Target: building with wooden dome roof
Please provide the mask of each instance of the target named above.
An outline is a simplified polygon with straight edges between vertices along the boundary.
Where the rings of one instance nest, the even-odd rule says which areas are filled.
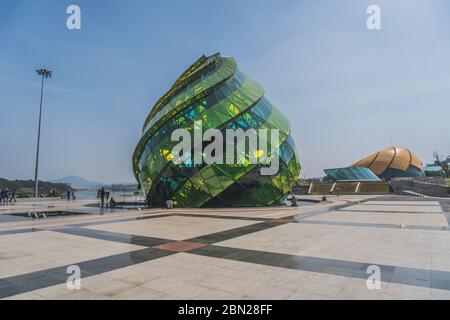
[[[414,177],[423,175],[422,169],[423,165],[422,161],[413,153],[409,149],[398,146],[393,146],[372,154],[362,159],[350,166],[351,167],[365,167],[369,169],[379,177],[389,180],[396,177]]]

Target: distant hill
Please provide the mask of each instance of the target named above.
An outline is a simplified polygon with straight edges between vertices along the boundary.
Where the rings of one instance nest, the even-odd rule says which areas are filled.
[[[74,188],[89,188],[96,187],[104,184],[102,184],[102,183],[90,181],[83,178],[74,175],[70,175],[56,180],[51,181],[57,183],[64,183],[69,185]]]
[[[8,180],[0,177],[0,188],[7,188],[11,191],[15,189],[19,197],[31,197],[34,192],[34,188],[35,184],[33,180]],[[45,196],[51,195],[54,196],[59,196],[64,195],[65,192],[71,190],[71,187],[69,185],[62,183],[56,183],[43,181],[39,180],[39,194]]]

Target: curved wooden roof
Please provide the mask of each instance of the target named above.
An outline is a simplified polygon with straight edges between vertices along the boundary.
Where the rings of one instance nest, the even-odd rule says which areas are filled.
[[[389,147],[385,149],[375,153],[371,154],[368,156],[351,165],[351,167],[364,167],[368,168],[373,172],[378,175],[382,174],[385,170],[389,168],[401,170],[406,171],[410,165],[422,170],[423,165],[420,159],[408,149],[403,147],[395,146],[397,147]]]

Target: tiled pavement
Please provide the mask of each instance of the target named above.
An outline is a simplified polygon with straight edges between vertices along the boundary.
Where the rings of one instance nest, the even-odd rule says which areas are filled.
[[[0,298],[13,299],[450,299],[450,239],[449,216],[450,200],[441,200],[392,196],[374,197],[342,196],[330,202],[295,208],[164,210],[129,211],[109,214],[51,218],[33,221],[0,221]],[[66,287],[67,267],[74,264],[81,268],[81,290],[70,290]],[[381,270],[381,288],[372,290],[367,288],[368,268],[376,264]]]

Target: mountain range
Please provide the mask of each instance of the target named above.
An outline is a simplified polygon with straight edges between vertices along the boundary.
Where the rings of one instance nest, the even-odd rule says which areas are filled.
[[[64,183],[69,185],[74,188],[89,188],[96,187],[104,184],[102,183],[90,181],[78,176],[72,175],[70,175],[56,180],[52,180],[52,182],[57,183]]]

